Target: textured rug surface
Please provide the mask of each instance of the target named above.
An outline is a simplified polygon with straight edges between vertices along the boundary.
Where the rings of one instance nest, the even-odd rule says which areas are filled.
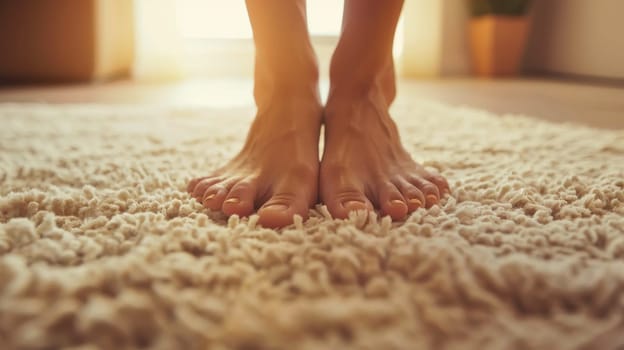
[[[277,231],[256,226],[257,218],[228,218],[205,210],[185,193],[186,181],[223,163],[239,150],[254,112],[250,109],[198,110],[148,107],[94,106],[0,105],[0,349],[102,348],[215,349],[613,349],[624,346],[624,133],[567,125],[557,125],[519,116],[498,116],[466,108],[453,108],[426,102],[413,102],[393,108],[405,144],[416,159],[446,175],[452,187],[452,196],[429,210],[420,209],[401,223],[372,215],[334,221],[322,205],[311,211],[311,219]]]

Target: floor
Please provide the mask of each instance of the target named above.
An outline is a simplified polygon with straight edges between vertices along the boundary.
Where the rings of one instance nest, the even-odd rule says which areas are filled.
[[[587,95],[596,89],[560,86],[556,89],[536,83],[490,83],[404,83],[402,102],[393,110],[406,150],[425,165],[440,171],[450,181],[452,193],[430,209],[421,208],[398,222],[376,213],[355,213],[347,220],[334,219],[321,202],[287,228],[276,231],[261,227],[259,215],[226,217],[218,211],[208,211],[185,191],[189,178],[207,174],[232,158],[244,142],[251,108],[170,108],[161,106],[0,104],[0,336],[2,349],[300,349],[304,350],[419,349],[562,349],[624,349],[624,132],[550,123],[528,118],[501,118],[495,114],[412,99],[410,95],[447,96],[447,102],[464,103],[467,94],[478,104],[497,108],[496,99],[512,95],[499,108],[536,108],[522,111],[561,111],[563,116],[591,101],[605,101],[609,95]],[[175,87],[124,87],[68,88],[63,97],[77,100],[180,103],[247,103],[235,84],[200,84]],[[262,150],[290,160],[295,151],[272,143]],[[63,98],[62,89],[34,95],[42,99]]]
[[[624,87],[552,79],[534,78],[507,80],[484,80],[459,78],[457,79],[425,80],[405,80],[400,83],[398,101],[415,98],[422,98],[454,105],[465,105],[487,110],[499,114],[509,113],[522,114],[558,122],[575,122],[598,128],[617,129],[624,129]],[[7,86],[0,86],[0,102],[98,103],[129,104],[161,104],[181,106],[216,107],[231,107],[239,105],[248,105],[252,103],[252,81],[242,79],[220,80],[191,79],[173,83],[137,83],[129,81],[121,81],[90,85],[24,86],[15,87]],[[327,91],[327,83],[323,82],[321,90]]]

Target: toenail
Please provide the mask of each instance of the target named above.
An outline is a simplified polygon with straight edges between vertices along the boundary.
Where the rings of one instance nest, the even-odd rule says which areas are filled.
[[[342,206],[347,207],[351,205],[360,205],[364,204],[363,202],[359,201],[349,201],[342,204],[344,205]]]
[[[213,193],[209,195],[204,198],[204,202],[205,201],[209,200],[215,197],[216,195],[217,194]]]
[[[426,200],[427,198],[427,202],[432,203],[437,203],[438,199],[437,196],[433,195],[427,195]]]
[[[240,202],[240,199],[238,198],[231,198],[227,199],[224,203],[226,203],[235,204]]]
[[[401,200],[392,200],[391,203],[396,204],[404,205],[405,203]]]
[[[414,206],[419,208],[422,207],[422,203],[419,199],[413,198],[414,199],[410,199],[409,202],[411,204]]]
[[[284,210],[288,209],[288,206],[283,204],[271,204],[266,206],[263,208],[274,210]]]

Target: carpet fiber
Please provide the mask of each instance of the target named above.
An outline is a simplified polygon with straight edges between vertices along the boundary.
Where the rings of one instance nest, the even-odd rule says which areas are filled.
[[[624,345],[624,133],[548,123],[521,116],[498,116],[467,108],[453,108],[427,102],[411,102],[393,108],[405,145],[416,159],[446,175],[452,187],[452,196],[430,210],[420,209],[403,222],[393,223],[387,218],[356,215],[347,220],[333,220],[322,205],[311,211],[311,219],[277,231],[258,227],[256,218],[227,217],[206,211],[185,193],[186,181],[223,163],[239,150],[254,111],[248,109],[207,110],[154,107],[68,105],[64,106],[0,104],[0,349],[47,349],[63,347],[116,349],[146,347],[160,349],[206,348],[221,349],[614,349]]]

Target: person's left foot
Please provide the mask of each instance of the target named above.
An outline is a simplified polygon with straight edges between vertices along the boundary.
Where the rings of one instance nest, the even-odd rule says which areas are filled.
[[[347,218],[350,211],[379,209],[384,215],[389,215],[394,220],[400,220],[409,213],[421,207],[429,207],[438,203],[442,195],[449,191],[449,186],[444,177],[425,170],[422,165],[418,164],[402,146],[396,125],[388,113],[388,103],[380,87],[371,87],[355,93],[331,94],[325,109],[325,145],[320,172],[320,198],[327,206],[330,213],[336,218]]]

